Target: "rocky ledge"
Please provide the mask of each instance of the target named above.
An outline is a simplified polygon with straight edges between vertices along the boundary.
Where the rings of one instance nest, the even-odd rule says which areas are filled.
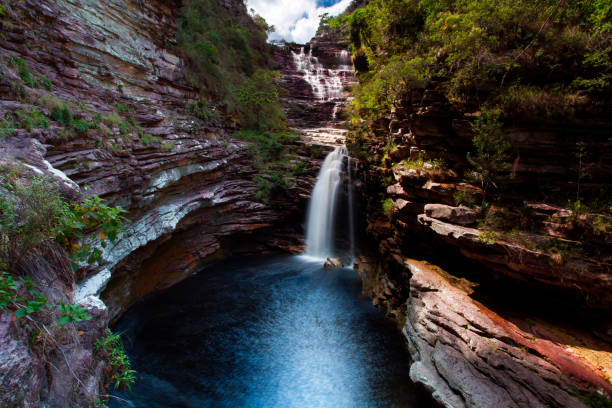
[[[610,346],[585,333],[569,335],[564,330],[533,319],[527,320],[512,314],[501,315],[471,297],[475,285],[464,279],[457,278],[430,264],[396,256],[386,267],[375,266],[366,259],[356,261],[356,269],[363,276],[366,290],[380,307],[386,308],[389,314],[402,321],[402,331],[407,341],[413,361],[410,372],[412,380],[425,386],[442,405],[449,408],[476,407],[585,407],[577,395],[586,395],[590,392],[610,395],[612,387],[598,372],[609,367]]]

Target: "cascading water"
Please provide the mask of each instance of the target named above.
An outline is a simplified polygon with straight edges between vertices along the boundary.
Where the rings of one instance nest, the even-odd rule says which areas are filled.
[[[342,173],[344,160],[347,155],[346,147],[340,146],[334,149],[325,159],[321,169],[310,200],[307,218],[306,231],[306,255],[319,258],[324,258],[333,255],[335,210],[338,192],[340,186],[342,182]]]
[[[312,88],[315,97],[319,102],[340,101],[344,101],[343,96],[344,87],[341,78],[346,75],[352,75],[352,67],[348,64],[341,65],[336,69],[328,69],[318,62],[318,58],[312,55],[312,49],[306,54],[302,46],[300,53],[292,52],[294,62],[298,71],[302,73],[304,79]],[[339,58],[346,63],[348,54],[348,51],[342,51]]]
[[[348,187],[347,185],[348,193],[348,197],[349,217],[348,221],[349,229],[350,251],[350,256],[352,260],[355,256],[355,237],[354,214],[354,200],[353,193],[351,157],[349,155],[347,159]]]
[[[324,258],[334,255],[334,244],[335,214],[337,203],[337,198],[343,178],[344,161],[348,156],[346,146],[338,146],[326,158],[321,168],[309,205],[306,229],[306,255],[318,258]],[[332,127],[312,129],[303,129],[303,133],[309,134],[312,141],[324,144],[338,143],[338,140],[344,140],[346,130],[337,127],[338,111],[347,102],[344,93],[344,84],[347,76],[352,76],[352,68],[348,51],[342,50],[336,56],[340,62],[336,69],[326,68],[319,62],[318,58],[312,55],[312,48],[306,53],[302,46],[299,53],[292,52],[297,71],[301,73],[303,79],[311,86],[316,103],[333,103],[333,108],[331,114]],[[349,203],[350,256],[354,255],[352,191],[350,168],[350,158],[348,158],[348,173],[349,183],[348,190]]]

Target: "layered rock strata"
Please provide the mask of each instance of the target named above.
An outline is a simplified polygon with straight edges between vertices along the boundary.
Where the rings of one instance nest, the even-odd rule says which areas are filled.
[[[306,172],[286,194],[275,195],[267,206],[255,200],[254,169],[247,144],[233,139],[222,108],[209,101],[210,117],[206,121],[189,106],[200,96],[185,80],[183,64],[175,51],[176,24],[183,1],[158,1],[29,0],[9,3],[0,17],[0,119],[15,120],[33,115],[35,121],[8,130],[0,141],[0,161],[4,167],[21,164],[27,173],[46,175],[56,181],[66,199],[96,195],[127,210],[128,222],[118,240],[104,248],[102,264],[82,268],[65,286],[61,300],[86,306],[94,319],[75,328],[73,340],[60,347],[62,356],[36,355],[20,327],[7,312],[1,315],[0,341],[13,351],[0,365],[3,384],[20,384],[27,373],[30,383],[17,393],[13,387],[3,392],[2,406],[38,406],[46,401],[52,406],[89,406],[104,392],[101,360],[93,358],[93,341],[100,336],[110,320],[116,319],[135,300],[165,288],[190,275],[203,263],[232,251],[246,253],[279,250],[295,252],[301,251],[303,214],[324,149],[314,150],[300,142],[291,147],[307,163]],[[219,6],[233,9],[235,13],[247,13],[242,1],[222,1]],[[39,114],[48,119],[39,123]]]
[[[563,338],[549,327],[536,323],[527,324],[525,319],[499,315],[470,296],[474,291],[474,284],[464,279],[459,279],[430,264],[397,256],[385,266],[369,264],[365,258],[357,262],[355,266],[364,279],[368,292],[374,296],[377,303],[402,320],[402,329],[413,359],[410,374],[413,381],[424,385],[444,407],[584,407],[583,403],[576,397],[577,389],[594,389],[605,394],[612,391],[611,385],[596,373],[598,368],[593,357],[582,354],[578,345]],[[610,347],[597,339],[589,338],[589,346],[599,351],[599,355],[604,358]],[[408,300],[400,305],[394,302],[404,298]]]
[[[360,158],[362,240],[378,250],[377,258],[383,260],[373,273],[364,273],[364,285],[376,304],[401,321],[414,359],[413,379],[426,385],[440,402],[448,406],[582,406],[577,394],[593,391],[605,399],[611,397],[608,380],[612,372],[610,315],[612,280],[610,251],[612,218],[607,210],[566,209],[567,197],[579,190],[582,197],[606,191],[612,168],[607,130],[610,125],[608,117],[582,117],[566,123],[540,121],[507,126],[503,130],[512,146],[510,150],[511,173],[504,191],[505,204],[498,204],[490,192],[485,198],[473,175],[466,153],[474,151],[471,125],[481,112],[460,113],[433,88],[400,102],[387,118],[374,122],[363,137],[352,139],[351,151]],[[461,283],[466,277],[484,288],[472,295],[452,288],[447,276],[409,258],[425,259],[444,267]],[[592,165],[589,178],[578,187],[576,145],[583,145]]]

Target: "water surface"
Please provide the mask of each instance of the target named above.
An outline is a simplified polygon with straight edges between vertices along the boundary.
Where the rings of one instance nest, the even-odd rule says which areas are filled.
[[[137,407],[199,407],[267,407],[299,408],[430,407],[429,398],[416,391],[409,379],[409,358],[397,328],[360,295],[361,285],[358,276],[351,269],[323,270],[320,262],[313,262],[301,257],[284,256],[220,262],[207,268],[161,295],[133,307],[118,324],[117,330],[125,332],[127,349],[139,379],[132,392],[114,393]],[[113,398],[111,407],[127,407]]]

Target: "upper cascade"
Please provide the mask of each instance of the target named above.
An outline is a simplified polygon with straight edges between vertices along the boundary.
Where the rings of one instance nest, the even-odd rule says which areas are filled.
[[[343,93],[344,89],[343,78],[353,75],[353,70],[350,64],[339,65],[337,69],[327,68],[320,63],[318,58],[312,55],[312,47],[307,54],[302,46],[299,53],[291,51],[295,65],[298,71],[303,74],[303,78],[311,87],[315,97],[320,102],[327,102],[331,101],[339,103],[343,103],[345,100]],[[347,50],[341,50],[338,57],[341,61],[350,63],[349,55]]]
[[[283,86],[287,91],[283,98],[290,125],[302,132],[304,141],[311,143],[334,145],[343,145],[345,132],[342,128],[343,120],[341,113],[343,105],[347,104],[350,86],[355,82],[351,60],[350,52],[338,45],[323,39],[315,38],[312,42],[304,45],[286,44],[279,45],[275,50],[274,57],[283,73]]]

